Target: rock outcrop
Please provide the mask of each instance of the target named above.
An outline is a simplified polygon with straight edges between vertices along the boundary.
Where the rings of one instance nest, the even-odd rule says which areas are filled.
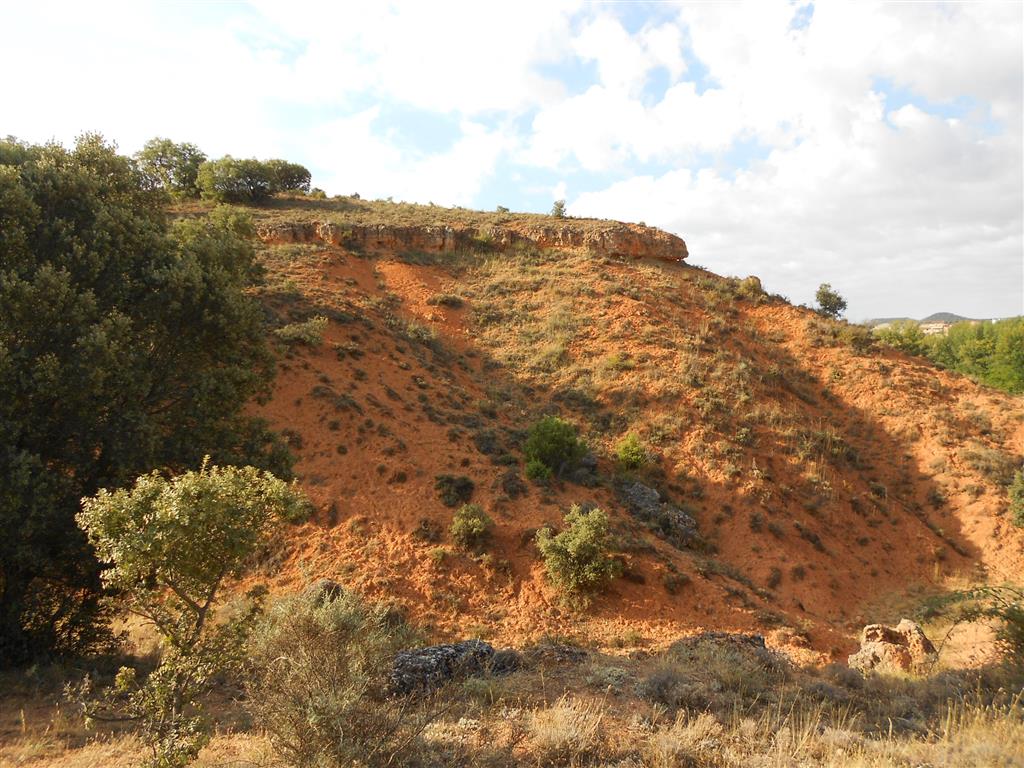
[[[257,234],[267,244],[310,243],[316,242],[368,251],[383,250],[398,252],[416,251],[445,253],[464,248],[503,250],[518,243],[532,244],[541,248],[576,248],[588,250],[598,255],[622,258],[651,258],[674,262],[683,261],[688,255],[686,244],[681,238],[656,228],[611,222],[603,225],[575,225],[568,223],[556,226],[547,225],[515,224],[487,227],[436,225],[347,225],[328,222],[298,222],[294,223],[257,225]]]
[[[395,656],[390,677],[390,688],[394,694],[406,694],[433,690],[456,678],[478,674],[487,670],[495,654],[494,648],[484,641],[473,639],[450,644],[444,644],[400,652]]]
[[[847,660],[849,667],[864,672],[876,671],[887,672],[908,672],[919,671],[935,658],[936,650],[919,625],[907,619],[902,619],[896,627],[879,624],[866,625],[861,633],[861,648]]]
[[[657,490],[638,482],[630,482],[620,486],[619,493],[629,511],[633,516],[649,525],[653,530],[675,546],[681,548],[689,547],[701,540],[696,522],[688,513],[663,500]]]

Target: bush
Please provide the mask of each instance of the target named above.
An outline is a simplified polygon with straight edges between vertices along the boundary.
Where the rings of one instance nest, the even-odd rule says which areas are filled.
[[[275,330],[274,334],[280,339],[288,344],[303,344],[307,346],[319,346],[323,341],[323,332],[328,324],[328,319],[323,316],[317,316],[305,321],[289,324]]]
[[[816,293],[816,300],[818,304],[818,312],[826,317],[837,318],[843,313],[847,307],[847,301],[827,283],[823,283],[819,287]]]
[[[463,476],[440,475],[435,477],[435,488],[444,504],[449,507],[455,507],[463,503],[470,502],[475,486],[470,478]]]
[[[527,468],[529,476],[529,462],[534,461],[541,463],[554,473],[559,471],[566,465],[575,462],[585,454],[587,448],[579,440],[574,426],[554,416],[547,416],[530,427],[524,449],[528,461]]]
[[[254,468],[204,466],[168,481],[157,473],[139,477],[131,490],[101,491],[94,497],[84,499],[77,519],[100,558],[110,566],[101,574],[106,588],[123,596],[130,613],[146,618],[161,635],[165,649],[158,667],[140,684],[133,669],[121,668],[113,688],[99,706],[84,701],[87,716],[112,706],[126,718],[138,722],[152,753],[149,766],[164,768],[188,765],[210,737],[208,725],[197,709],[197,698],[208,690],[215,676],[240,667],[245,636],[256,614],[257,604],[236,616],[214,623],[219,589],[226,578],[239,577],[247,560],[268,541],[283,520],[298,520],[306,511],[302,497],[288,484]]]
[[[635,470],[647,463],[648,459],[648,455],[646,450],[636,435],[631,433],[616,445],[616,456],[621,465],[626,469]]]
[[[388,676],[395,653],[413,643],[405,628],[391,626],[386,608],[366,606],[355,594],[343,591],[333,595],[312,591],[277,602],[252,632],[249,651],[253,671],[247,683],[247,705],[258,725],[267,732],[282,761],[300,768],[319,766],[404,764],[400,757],[414,743],[425,716],[422,712],[388,699]]]
[[[1008,489],[1009,501],[1009,511],[1014,524],[1019,527],[1024,527],[1024,470],[1018,470],[1015,474],[1013,480]]]
[[[544,561],[549,578],[561,589],[571,595],[584,594],[596,591],[621,574],[622,568],[620,563],[610,556],[610,540],[607,514],[598,508],[585,512],[575,504],[565,518],[567,528],[556,535],[548,528],[543,528],[536,534],[536,542]]]
[[[551,468],[538,459],[531,459],[527,461],[525,468],[525,473],[528,479],[532,481],[542,483],[550,480],[553,476],[553,472]]]
[[[566,202],[563,198],[558,200],[554,201],[550,215],[556,218],[565,218],[566,214]]]
[[[480,505],[474,504],[465,504],[455,513],[450,529],[450,534],[454,543],[460,548],[466,550],[472,550],[481,548],[489,538],[494,525],[493,521],[484,511]]]

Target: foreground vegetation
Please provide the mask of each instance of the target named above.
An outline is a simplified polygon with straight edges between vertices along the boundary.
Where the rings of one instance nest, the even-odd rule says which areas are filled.
[[[863,676],[844,667],[802,668],[742,637],[684,639],[663,650],[648,649],[642,635],[624,637],[620,649],[589,649],[566,638],[546,638],[520,651],[517,671],[507,674],[487,673],[455,681],[425,697],[389,696],[387,674],[393,652],[415,641],[415,631],[391,616],[385,606],[370,606],[348,591],[328,593],[312,589],[272,605],[257,625],[248,647],[245,670],[223,677],[201,700],[218,727],[197,765],[378,766],[600,766],[725,768],[755,766],[1016,766],[1024,757],[1024,675],[1019,668],[998,666],[976,671],[934,671],[922,677]],[[61,756],[61,766],[134,765],[146,749],[137,732],[101,723],[86,731],[61,705],[60,679],[82,674],[74,669],[36,668],[3,676],[0,763],[30,766]]]

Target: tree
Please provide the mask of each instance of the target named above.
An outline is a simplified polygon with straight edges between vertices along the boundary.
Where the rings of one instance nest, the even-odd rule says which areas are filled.
[[[217,160],[204,162],[198,169],[198,183],[203,197],[220,202],[243,202],[258,203],[263,201],[273,193],[273,181],[268,167],[257,159],[236,159],[230,156],[226,156]]]
[[[271,183],[270,190],[271,194],[288,191],[310,192],[311,175],[308,169],[301,165],[278,159],[273,159],[265,162],[265,167]]]
[[[239,667],[244,656],[243,648],[255,611],[251,609],[215,623],[214,612],[225,580],[240,575],[247,560],[263,546],[283,521],[297,521],[304,515],[303,497],[283,481],[252,467],[216,467],[203,462],[202,468],[168,480],[156,472],[139,477],[130,490],[103,491],[83,500],[77,519],[101,561],[109,565],[102,575],[104,585],[119,595],[126,609],[157,628],[164,645],[159,667],[140,685],[132,669],[122,667],[107,703],[115,705],[118,713],[139,723],[152,751],[151,765],[166,768],[191,763],[210,736],[197,701],[215,676]],[[87,705],[87,714],[101,718],[104,714]]]
[[[818,304],[818,312],[826,317],[837,318],[844,312],[847,307],[847,301],[827,283],[823,283],[819,287],[816,293],[816,300]]]
[[[40,654],[78,652],[103,638],[96,632],[99,588],[98,565],[74,519],[81,498],[103,487],[119,487],[158,466],[177,471],[195,467],[207,452],[219,463],[254,463],[287,475],[288,454],[259,421],[242,414],[242,407],[255,396],[267,393],[275,369],[259,304],[245,292],[260,276],[251,241],[251,224],[236,214],[216,212],[206,219],[167,224],[163,191],[154,190],[134,164],[97,136],[86,135],[69,151],[58,145],[35,146],[0,141],[0,426],[0,604],[0,664],[18,662]]]
[[[554,201],[550,215],[557,218],[565,218],[566,214],[566,201],[562,199]]]
[[[201,195],[198,183],[198,171],[201,164],[207,160],[206,156],[196,145],[188,143],[177,144],[167,138],[154,138],[147,142],[142,149],[135,157],[141,171],[154,185],[165,189],[173,196],[179,198],[197,198]]]

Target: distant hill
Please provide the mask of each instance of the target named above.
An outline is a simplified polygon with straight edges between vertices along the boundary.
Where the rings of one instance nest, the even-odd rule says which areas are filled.
[[[948,312],[938,312],[924,318],[919,322],[926,323],[941,322],[950,324],[960,322],[972,320],[972,318],[969,318]]]
[[[919,320],[907,317],[896,317],[876,318],[865,321],[865,325],[872,327],[896,322],[909,321],[923,323],[954,323],[972,320],[972,318],[968,318],[954,313],[946,312],[937,312]]]

